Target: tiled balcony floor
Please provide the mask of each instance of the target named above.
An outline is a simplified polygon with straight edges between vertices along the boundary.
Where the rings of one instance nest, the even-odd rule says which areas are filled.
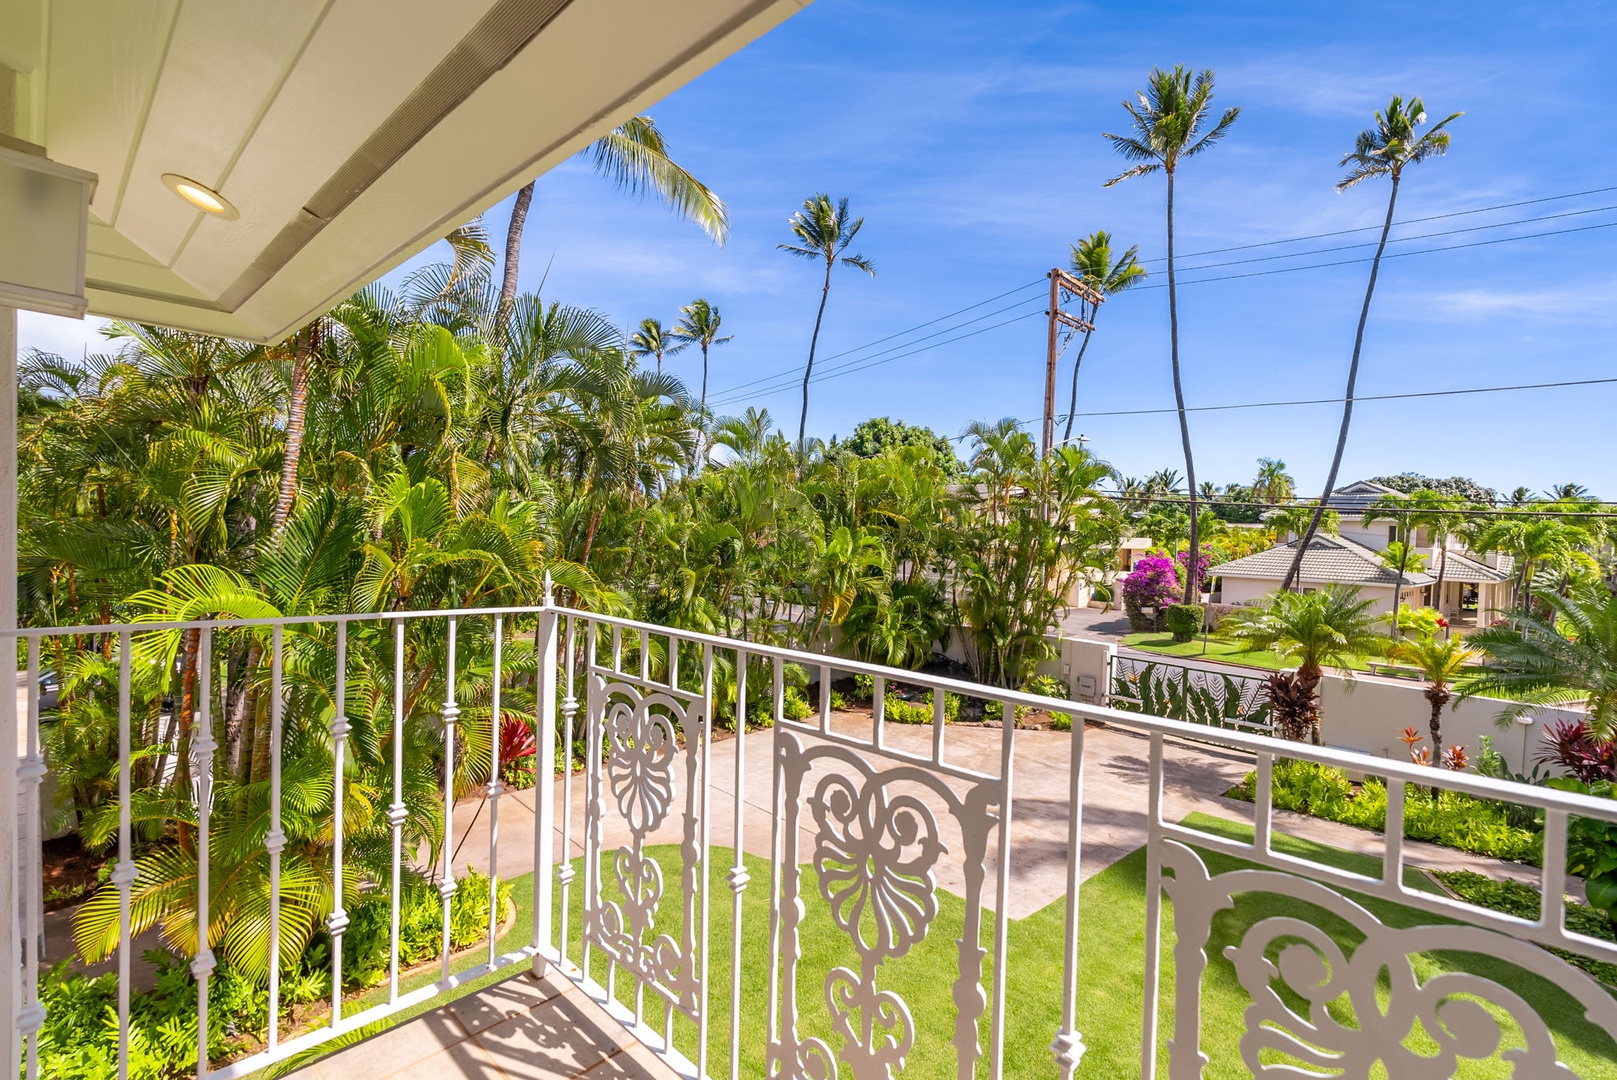
[[[564,979],[548,976],[539,980],[525,973],[424,1014],[290,1075],[296,1080],[556,1080],[569,1077],[590,1080],[677,1080],[677,1074],[631,1036],[593,1000]]]

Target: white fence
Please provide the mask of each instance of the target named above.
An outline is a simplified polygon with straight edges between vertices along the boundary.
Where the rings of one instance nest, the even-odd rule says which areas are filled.
[[[1084,1053],[1080,995],[1087,973],[1078,948],[1087,718],[1142,736],[1147,753],[1148,846],[1141,1077],[1158,1075],[1160,996],[1173,999],[1167,1076],[1181,1080],[1203,1074],[1202,984],[1214,919],[1236,896],[1262,892],[1316,905],[1344,919],[1364,940],[1348,954],[1324,932],[1290,916],[1262,919],[1227,954],[1252,1001],[1239,1054],[1255,1075],[1323,1075],[1274,1066],[1276,1053],[1311,1066],[1367,1076],[1377,1060],[1398,1077],[1414,1021],[1437,1034],[1437,1056],[1418,1075],[1448,1075],[1455,1060],[1492,1053],[1485,1023],[1457,1000],[1484,999],[1522,1031],[1515,1076],[1559,1076],[1556,1039],[1533,1001],[1501,983],[1458,971],[1421,981],[1413,958],[1432,950],[1499,957],[1552,981],[1607,1032],[1617,1030],[1617,998],[1540,944],[1616,963],[1617,946],[1567,931],[1562,905],[1569,821],[1574,815],[1617,823],[1617,803],[1271,740],[1261,734],[1221,730],[544,605],[538,608],[379,614],[115,627],[120,775],[118,842],[120,1075],[127,1075],[132,897],[137,881],[131,808],[131,670],[138,637],[200,631],[199,703],[189,755],[197,814],[199,946],[192,958],[200,1013],[197,1076],[237,1077],[512,964],[559,972],[592,992],[639,1039],[686,1076],[708,1076],[715,1046],[728,1046],[729,1072],[815,1080],[900,1076],[916,1047],[918,1011],[952,1009],[951,1072],[962,1078],[1008,1076],[1007,1036],[1049,1044],[1055,1073],[1070,1080]],[[218,634],[258,634],[269,655],[272,764],[266,858],[272,956],[282,913],[282,740],[289,728],[285,656],[296,637],[301,680],[332,658],[329,698],[306,686],[300,701],[327,700],[333,764],[332,1017],[319,1030],[282,1040],[276,964],[265,989],[272,1017],[259,1054],[212,1069],[207,1052],[209,831],[214,775],[212,644]],[[501,692],[532,691],[538,752],[531,942],[497,956],[491,903],[488,955],[471,971],[450,972],[452,784],[469,684],[489,699],[489,754],[498,755]],[[354,624],[381,622],[392,637],[392,801],[388,807],[393,938],[388,1001],[357,1014],[343,1011],[343,761],[356,694],[347,680]],[[1016,707],[1073,713],[1064,840],[1066,903],[1060,1019],[1037,1033],[1016,1028],[1009,938],[1018,797]],[[1516,918],[1409,887],[1404,876],[1402,809],[1410,785],[1518,802],[1544,812],[1543,907],[1535,919]],[[1296,857],[1274,843],[1271,782],[1280,757],[1361,769],[1387,778],[1389,820],[1380,874],[1358,874]],[[421,821],[405,800],[404,728],[428,714],[441,718],[443,959],[439,979],[413,993],[401,990],[398,958],[399,895]],[[1165,817],[1165,755],[1186,736],[1251,758],[1257,776],[1251,843],[1198,830]],[[21,1004],[13,1020],[26,1040],[25,1076],[38,1076],[39,794],[40,649],[64,635],[108,633],[93,627],[26,631],[30,709],[19,777],[33,800],[21,827],[20,894],[24,896]],[[829,692],[807,719],[785,714],[793,664],[817,670],[821,688],[856,673],[874,680],[871,716],[834,716]],[[933,714],[924,743],[891,739],[883,704],[890,679],[931,690]],[[961,754],[947,722],[949,694],[980,700],[1001,724],[989,759]],[[745,893],[769,890],[767,992],[753,999],[744,988]],[[922,947],[950,950],[951,982],[906,1001],[889,978],[893,965]],[[752,714],[761,699],[770,730],[735,723],[734,775],[714,775],[714,727]],[[1349,893],[1388,899],[1435,916],[1430,926],[1388,927]],[[770,831],[770,881],[753,881],[742,840],[761,824]],[[761,738],[771,751],[770,790],[746,791],[745,747]],[[961,925],[939,929],[939,888],[946,879],[964,901]],[[407,709],[408,688],[425,685],[442,663],[444,700]],[[551,771],[558,742],[585,742],[584,771]],[[534,666],[509,671],[502,653],[519,634],[532,636]],[[1171,898],[1175,978],[1162,986],[1165,898]],[[432,669],[407,670],[411,635],[431,641]],[[805,941],[807,918],[816,911],[839,942]],[[1338,1025],[1325,1007],[1347,996],[1362,1022]],[[730,820],[715,820],[713,793],[727,783]],[[807,1003],[823,1004],[830,1028],[815,1029],[805,1018]],[[742,1038],[750,1015],[768,1018],[762,1041]],[[490,815],[499,815],[498,759],[491,760]],[[1210,870],[1208,851],[1243,861],[1236,870]],[[723,969],[710,962],[720,933],[732,959]],[[1377,1003],[1382,972],[1390,973],[1391,1001]],[[499,828],[490,830],[490,866],[498,863]],[[722,868],[728,897],[706,887]],[[578,840],[585,853],[578,866],[566,856]],[[713,904],[730,909],[715,927]]]

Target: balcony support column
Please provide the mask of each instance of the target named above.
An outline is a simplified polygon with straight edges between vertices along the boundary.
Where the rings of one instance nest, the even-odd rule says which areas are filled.
[[[16,648],[8,640],[0,658],[0,745],[15,752],[0,770],[0,812],[7,820],[0,833],[0,917],[3,921],[3,948],[4,978],[0,980],[0,1061],[15,1072],[20,1060],[20,1040],[16,1022],[22,1001],[20,890],[34,886],[18,881],[21,864],[18,767],[26,754],[19,721],[19,688]],[[17,627],[17,314],[14,308],[0,306],[0,630]]]

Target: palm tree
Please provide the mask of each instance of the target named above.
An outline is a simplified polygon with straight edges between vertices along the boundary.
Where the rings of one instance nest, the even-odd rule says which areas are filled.
[[[1443,591],[1446,574],[1448,541],[1465,520],[1463,512],[1465,505],[1462,499],[1430,490],[1421,490],[1410,495],[1409,504],[1416,512],[1405,515],[1407,529],[1425,528],[1436,551],[1437,563],[1437,578],[1433,588],[1434,600],[1432,606],[1442,613]]]
[[[1313,513],[1312,504],[1280,506],[1262,512],[1261,521],[1288,542],[1301,535]],[[1322,518],[1320,527],[1328,534],[1335,535],[1338,531],[1339,516],[1335,510],[1327,510]]]
[[[1587,486],[1575,483],[1562,483],[1546,490],[1545,495],[1551,501],[1575,501],[1588,498],[1589,494]]]
[[[1114,296],[1136,285],[1148,275],[1138,263],[1138,246],[1132,246],[1115,259],[1112,254],[1110,233],[1098,230],[1071,247],[1071,270],[1078,279],[1102,296]],[[1071,441],[1076,410],[1079,373],[1084,355],[1093,333],[1099,305],[1085,301],[1081,305],[1080,319],[1087,325],[1074,364],[1068,414],[1063,439],[1063,445]]]
[[[1395,614],[1401,609],[1403,583],[1406,570],[1411,566],[1412,560],[1423,561],[1412,549],[1413,537],[1409,516],[1406,512],[1410,506],[1411,496],[1395,492],[1380,496],[1368,506],[1360,521],[1367,529],[1391,510],[1394,520],[1396,537],[1382,553],[1383,561],[1398,573],[1394,586],[1392,637],[1396,639],[1400,633]],[[1423,568],[1415,564],[1414,568],[1417,572]],[[1387,560],[1396,558],[1396,564]]]
[[[1319,506],[1323,507],[1335,488],[1351,422],[1355,390],[1365,328],[1384,250],[1390,233],[1399,187],[1405,167],[1445,154],[1451,138],[1444,128],[1463,113],[1453,113],[1420,135],[1416,131],[1427,120],[1422,100],[1413,97],[1406,105],[1402,97],[1394,96],[1386,110],[1375,113],[1375,126],[1360,132],[1353,151],[1343,157],[1340,166],[1352,168],[1335,186],[1339,193],[1369,179],[1385,176],[1391,181],[1388,203],[1357,326],[1343,405],[1343,412],[1336,445]],[[1290,589],[1300,571],[1302,550],[1317,528],[1317,523],[1311,524],[1282,586]]]
[[[1468,636],[1465,643],[1483,653],[1488,663],[1471,670],[1458,686],[1460,697],[1483,696],[1502,698],[1512,702],[1497,717],[1503,725],[1540,707],[1584,701],[1588,728],[1595,739],[1607,743],[1617,736],[1617,593],[1600,583],[1574,588],[1567,597],[1549,590],[1537,598],[1549,611],[1548,616],[1525,610],[1515,617],[1514,624],[1489,626]]]
[[[676,355],[689,346],[690,342],[681,338],[677,332],[666,330],[658,319],[649,317],[642,320],[638,328],[629,338],[629,352],[638,359],[654,358],[658,375],[662,374],[662,364],[665,357]]]
[[[1271,650],[1298,661],[1295,672],[1280,672],[1269,678],[1268,692],[1277,729],[1288,740],[1321,743],[1318,687],[1325,665],[1336,667],[1346,680],[1352,678],[1350,663],[1357,658],[1384,652],[1388,639],[1378,632],[1378,618],[1370,613],[1375,601],[1360,599],[1357,586],[1331,584],[1307,593],[1276,591],[1261,605],[1237,609],[1222,623],[1221,632],[1252,650]]]
[[[809,389],[817,344],[830,287],[832,270],[838,264],[861,270],[873,277],[876,273],[873,264],[861,254],[847,255],[846,251],[864,224],[864,218],[850,219],[848,199],[843,198],[833,204],[829,194],[819,193],[805,200],[802,208],[793,214],[789,225],[799,244],[778,244],[779,249],[801,258],[824,260],[824,280],[804,376],[798,442],[799,455],[804,451]]]
[[[677,213],[701,228],[720,245],[729,237],[728,207],[715,193],[670,157],[666,140],[650,116],[635,116],[601,138],[586,150],[597,173],[607,177],[619,188],[636,196],[655,195]],[[518,191],[508,226],[501,293],[501,305],[507,309],[515,299],[522,233],[536,183],[531,181]]]
[[[1536,497],[1530,489],[1524,486],[1518,486],[1512,490],[1508,497],[1508,505],[1513,508],[1520,508],[1536,501]]]
[[[1166,179],[1167,263],[1172,374],[1190,498],[1190,571],[1186,576],[1184,602],[1193,604],[1199,594],[1196,570],[1198,548],[1196,479],[1181,376],[1178,342],[1177,297],[1174,252],[1174,183],[1179,162],[1206,151],[1223,138],[1239,114],[1239,108],[1227,108],[1211,128],[1202,129],[1210,114],[1214,75],[1208,68],[1193,76],[1187,68],[1176,65],[1171,72],[1158,68],[1149,73],[1146,90],[1137,93],[1137,101],[1122,103],[1131,119],[1132,135],[1102,134],[1125,159],[1140,163],[1104,183],[1108,187],[1127,179],[1162,171]]]
[[[1443,710],[1453,695],[1448,687],[1467,670],[1479,654],[1461,638],[1418,638],[1401,643],[1393,653],[1396,658],[1418,669],[1428,684],[1423,693],[1431,707],[1428,725],[1431,741],[1431,758],[1434,766],[1442,763],[1441,723]]]
[[[1286,463],[1280,459],[1262,457],[1258,458],[1258,470],[1252,486],[1253,499],[1272,505],[1290,502],[1295,494],[1295,481],[1287,471]]]
[[[679,321],[670,336],[683,343],[682,348],[693,344],[699,347],[702,357],[702,379],[698,410],[698,425],[705,423],[706,413],[705,405],[709,371],[709,353],[711,348],[732,341],[732,335],[719,336],[722,321],[719,309],[703,297],[681,307]],[[694,466],[699,468],[703,450],[699,436]]]

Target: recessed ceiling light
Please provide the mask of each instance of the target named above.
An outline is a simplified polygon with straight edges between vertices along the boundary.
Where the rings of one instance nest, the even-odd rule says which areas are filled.
[[[234,221],[240,214],[233,205],[215,190],[199,182],[178,174],[166,173],[161,176],[164,184],[171,190],[198,209],[210,214]]]

